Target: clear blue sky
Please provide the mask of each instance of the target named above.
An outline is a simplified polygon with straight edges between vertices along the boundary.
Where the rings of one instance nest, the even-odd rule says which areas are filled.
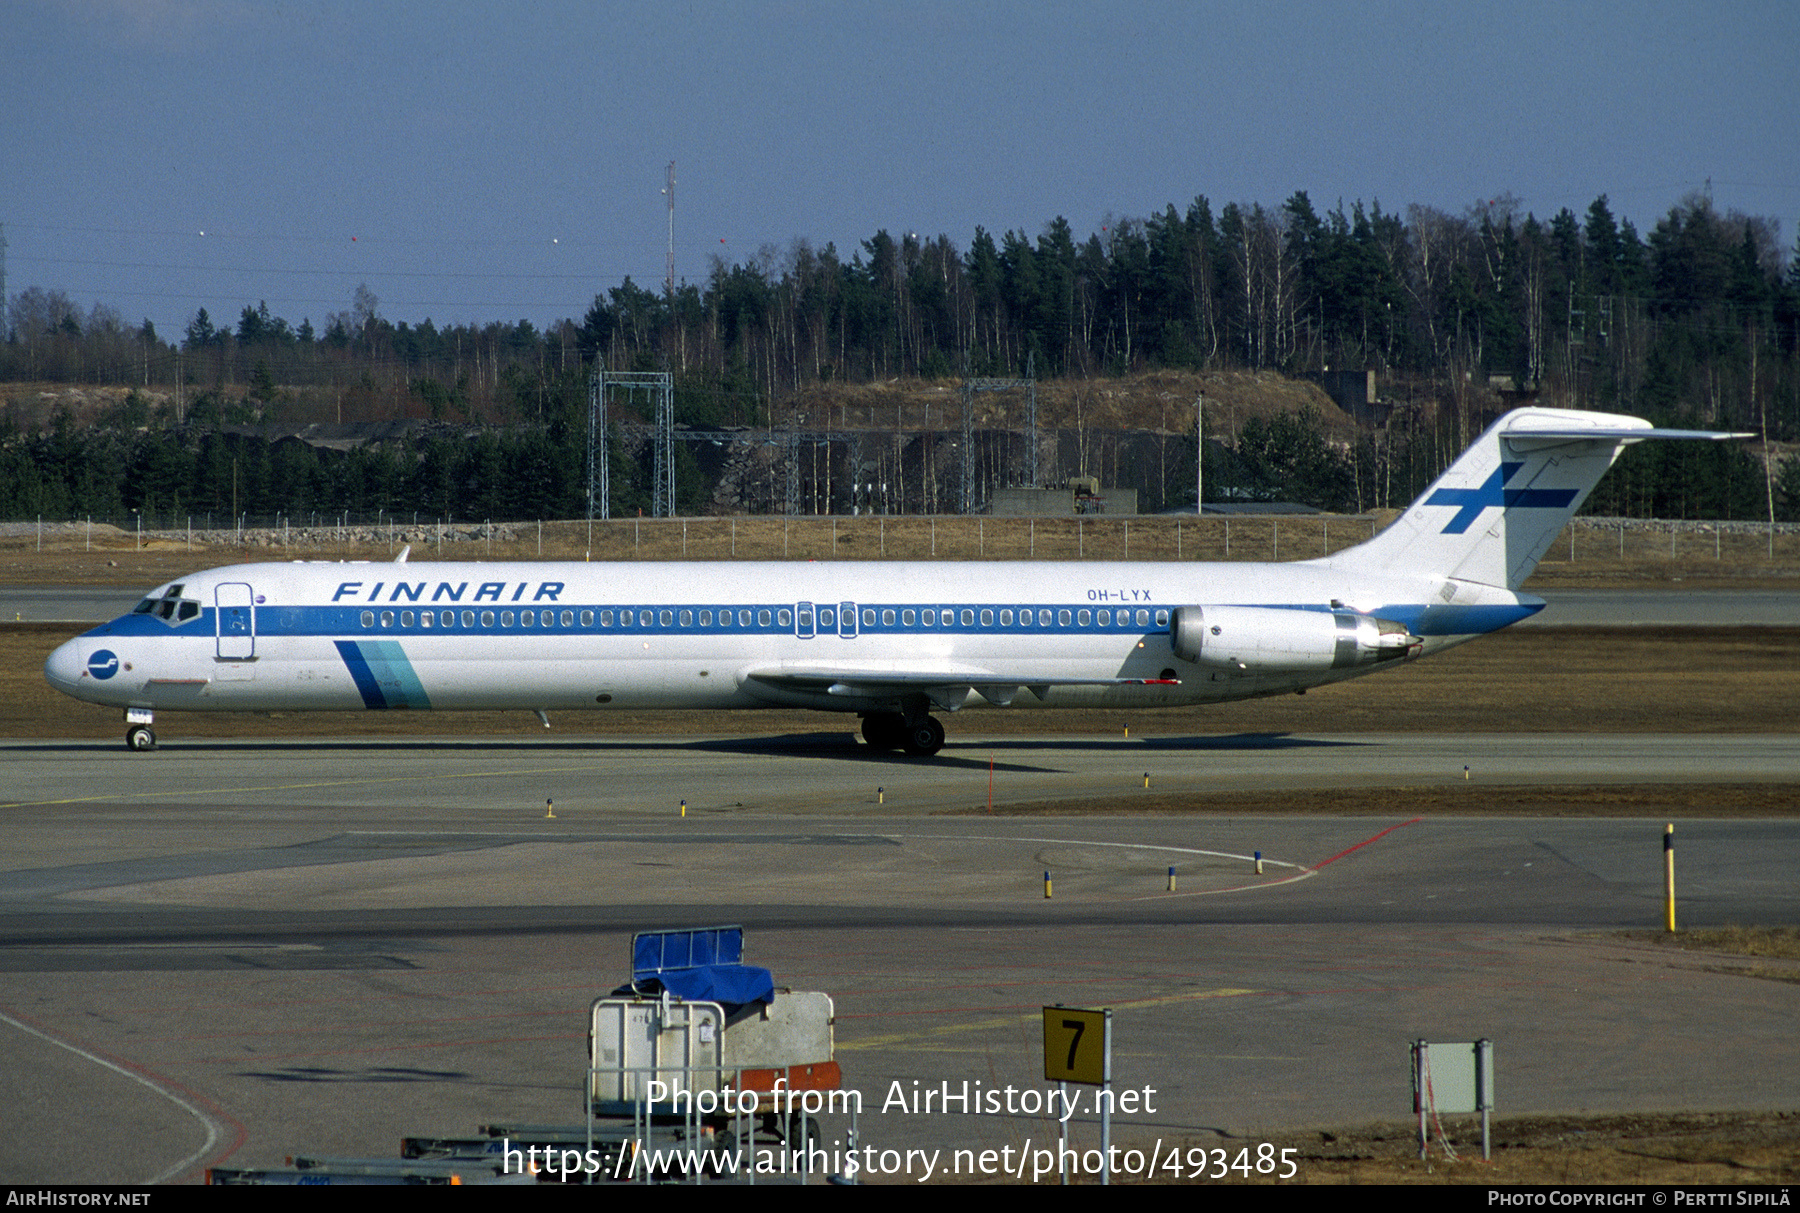
[[[1363,2],[1358,4],[823,2],[392,3],[343,0],[9,0],[0,60],[7,86],[0,194],[8,289],[63,288],[85,309],[100,300],[174,338],[202,305],[223,325],[260,299],[293,323],[348,309],[357,283],[367,282],[389,319],[446,323],[572,319],[625,275],[656,289],[666,262],[665,165],[677,161],[676,276],[703,282],[713,256],[739,261],[803,238],[847,257],[878,229],[948,235],[965,250],[976,226],[1036,234],[1061,214],[1083,239],[1110,215],[1141,216],[1197,196],[1273,207],[1303,188],[1321,211],[1358,200],[1460,211],[1506,192],[1543,219],[1603,194],[1642,231],[1709,179],[1717,208],[1777,217],[1789,251],[1800,219],[1800,4]]]

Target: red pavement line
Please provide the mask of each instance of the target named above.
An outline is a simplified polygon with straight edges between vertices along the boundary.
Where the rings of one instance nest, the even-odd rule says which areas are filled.
[[[3,1008],[10,1018],[79,1055],[100,1060],[134,1075],[167,1098],[170,1092],[178,1092],[193,1102],[185,1106],[192,1110],[200,1109],[229,1132],[230,1140],[223,1150],[205,1164],[197,1157],[193,1165],[180,1175],[164,1178],[165,1183],[199,1174],[228,1160],[248,1139],[247,1128],[208,1097],[146,1066],[87,1044],[77,1045],[73,1036],[55,1029],[10,1007]],[[179,1099],[171,1098],[171,1102],[182,1103]]]
[[[1379,840],[1395,830],[1422,821],[1422,817],[1416,817],[1411,820],[1399,823],[1365,840],[1354,845],[1323,861],[1312,866],[1312,870],[1317,871],[1350,854]]]

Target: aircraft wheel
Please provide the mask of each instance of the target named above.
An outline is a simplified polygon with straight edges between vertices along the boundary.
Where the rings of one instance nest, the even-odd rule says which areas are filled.
[[[156,744],[153,730],[148,725],[134,725],[127,730],[126,737],[126,744],[129,750],[140,752],[154,749]]]
[[[903,745],[906,753],[915,756],[927,756],[934,755],[942,748],[945,738],[945,731],[942,724],[934,718],[926,717],[917,723],[909,726],[905,730]]]
[[[863,718],[863,736],[868,745],[879,750],[891,750],[899,748],[905,743],[905,727],[902,718],[896,713],[870,713]]]

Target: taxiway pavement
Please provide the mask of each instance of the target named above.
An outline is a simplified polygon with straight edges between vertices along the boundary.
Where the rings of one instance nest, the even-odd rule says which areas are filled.
[[[1146,767],[1160,790],[1460,780],[1470,753],[1477,778],[1546,783],[1792,779],[1800,740],[1780,737],[1248,737],[1124,742],[1047,738],[963,742],[929,763],[888,759],[827,734],[807,738],[641,739],[613,742],[180,742],[137,756],[110,742],[0,745],[8,845],[0,862],[0,1066],[22,1101],[18,1130],[0,1139],[0,1179],[21,1183],[194,1177],[205,1163],[274,1164],[289,1154],[393,1154],[401,1134],[465,1133],[492,1121],[571,1122],[578,1116],[588,1004],[624,979],[632,931],[731,922],[747,927],[747,957],[786,985],[834,994],[839,1063],[863,1102],[863,1142],[901,1149],[1043,1147],[1058,1129],[1045,1115],[902,1111],[895,1101],[925,1091],[1043,1091],[1038,1008],[1055,1003],[1115,1007],[1117,1084],[1152,1091],[1151,1110],[1114,1120],[1116,1141],[1253,1148],[1270,1128],[1406,1118],[1409,1040],[1495,1040],[1501,1112],[1791,1106],[1800,985],[1725,971],[1717,961],[1618,936],[1662,921],[1660,820],[1418,818],[1397,795],[1391,817],[1144,817],[1130,811]],[[1800,821],[1682,821],[1677,836],[1684,923],[1800,923]],[[999,803],[1116,792],[1118,816],[1031,818],[982,815],[991,754]],[[1079,1114],[1076,1144],[1098,1144],[1092,1116]]]

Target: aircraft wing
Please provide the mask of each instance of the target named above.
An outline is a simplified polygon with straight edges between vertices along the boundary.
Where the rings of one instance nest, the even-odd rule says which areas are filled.
[[[1094,678],[1007,676],[979,669],[865,669],[818,667],[777,667],[748,670],[742,677],[783,690],[855,698],[880,698],[922,693],[942,710],[953,711],[962,704],[971,689],[996,706],[1009,705],[1021,690],[1027,690],[1042,702],[1051,686],[1076,686],[1179,685],[1179,680],[1143,678]]]

